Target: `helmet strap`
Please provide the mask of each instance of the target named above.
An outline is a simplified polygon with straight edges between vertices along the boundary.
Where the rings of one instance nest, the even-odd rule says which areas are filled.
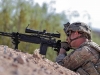
[[[84,36],[81,36],[83,35],[79,36],[75,38],[71,39],[72,38],[69,38],[70,40],[69,44],[71,44],[71,42]]]

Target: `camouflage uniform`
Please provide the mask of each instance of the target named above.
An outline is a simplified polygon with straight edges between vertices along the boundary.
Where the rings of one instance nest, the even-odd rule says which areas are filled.
[[[92,41],[87,41],[89,42],[84,42],[84,43],[80,45],[81,46],[73,51],[73,52],[66,56],[63,54],[58,55],[56,59],[56,63],[57,62],[61,65],[69,69],[77,72],[81,74],[79,75],[100,75],[100,58],[99,60],[100,54],[99,56],[100,49],[99,45]],[[88,35],[85,35],[87,38],[91,40],[91,37],[90,32],[86,26],[87,30],[87,33],[86,31],[83,27],[83,31]],[[68,31],[68,27],[67,25],[67,29]],[[73,26],[74,28],[76,27],[74,26]],[[69,28],[71,29],[70,26]],[[80,25],[81,27],[81,24]],[[85,25],[84,26],[85,28]],[[76,28],[77,30],[77,27]],[[81,29],[80,30],[81,32]]]

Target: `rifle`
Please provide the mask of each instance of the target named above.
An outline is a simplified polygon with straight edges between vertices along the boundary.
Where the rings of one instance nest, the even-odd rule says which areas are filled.
[[[60,34],[48,33],[47,34],[46,30],[40,31],[33,30],[28,28],[28,25],[25,30],[25,33],[33,33],[31,34],[24,34],[16,32],[9,33],[7,32],[0,32],[0,35],[10,37],[12,38],[13,42],[12,42],[14,46],[14,49],[18,49],[18,43],[19,45],[20,41],[27,42],[31,43],[40,44],[40,54],[45,55],[46,55],[47,49],[47,47],[51,47],[54,48],[55,51],[59,52],[61,46],[61,42],[60,44],[61,40],[56,41],[55,37],[56,38],[60,38]]]

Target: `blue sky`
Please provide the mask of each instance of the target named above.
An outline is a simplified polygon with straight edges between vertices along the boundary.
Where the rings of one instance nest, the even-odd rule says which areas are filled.
[[[55,1],[57,2],[53,5],[51,6],[55,8],[56,8],[56,12],[59,13],[63,11],[65,11],[67,13],[68,8],[71,12],[72,11],[76,10],[82,15],[83,15],[85,11],[86,14],[86,12],[90,14],[91,18],[90,22],[92,23],[91,27],[94,28],[100,29],[100,19],[99,21],[100,17],[100,4],[99,0],[34,0],[34,1],[39,3],[41,6],[43,2],[49,3],[51,1]],[[87,23],[88,23],[88,22],[87,18],[82,19],[84,18],[80,17],[78,17],[80,18],[74,19],[73,18],[72,22],[79,20],[84,22]]]

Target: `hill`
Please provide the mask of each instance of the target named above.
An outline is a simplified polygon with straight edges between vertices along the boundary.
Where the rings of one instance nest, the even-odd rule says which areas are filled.
[[[38,53],[38,49],[37,48],[33,54],[31,54],[20,52],[20,50],[16,50],[18,51],[12,49],[7,46],[3,45],[0,45],[0,75],[77,75],[77,74],[70,70],[61,66],[56,63],[49,60]]]

